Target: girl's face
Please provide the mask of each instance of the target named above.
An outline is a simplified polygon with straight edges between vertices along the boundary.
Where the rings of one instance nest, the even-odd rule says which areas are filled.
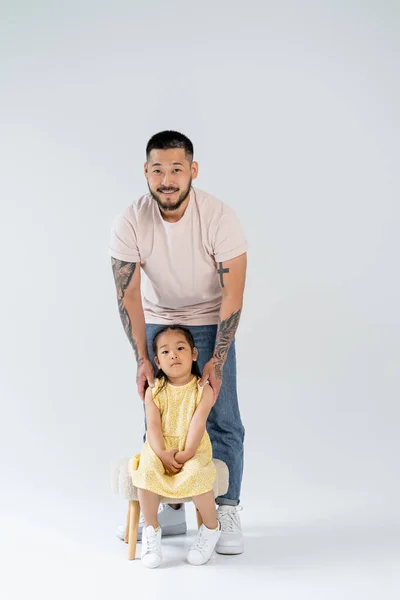
[[[178,330],[167,330],[158,337],[157,342],[157,354],[155,357],[155,361],[158,367],[161,368],[168,378],[175,379],[190,374],[192,367],[192,361],[197,360],[198,354],[197,348],[191,348],[184,334]]]

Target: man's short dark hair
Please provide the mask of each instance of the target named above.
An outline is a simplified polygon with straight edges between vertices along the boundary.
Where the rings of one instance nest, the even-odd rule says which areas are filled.
[[[192,142],[185,135],[175,131],[167,130],[153,135],[148,142],[146,148],[146,160],[149,161],[150,152],[154,149],[159,150],[164,150],[180,148],[184,149],[186,158],[190,163],[193,160],[194,150]]]

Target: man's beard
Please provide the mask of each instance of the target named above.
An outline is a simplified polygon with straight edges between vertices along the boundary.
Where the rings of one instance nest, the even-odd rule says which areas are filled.
[[[152,196],[157,203],[160,209],[167,212],[171,212],[177,210],[182,204],[186,199],[190,192],[192,181],[192,177],[186,190],[180,193],[178,200],[175,204],[165,204],[160,196],[151,190],[148,183],[149,190]]]

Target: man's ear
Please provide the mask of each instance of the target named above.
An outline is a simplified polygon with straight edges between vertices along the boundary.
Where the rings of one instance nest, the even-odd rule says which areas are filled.
[[[198,175],[199,170],[199,166],[197,162],[195,161],[193,161],[191,165],[191,171],[192,179],[196,179]]]

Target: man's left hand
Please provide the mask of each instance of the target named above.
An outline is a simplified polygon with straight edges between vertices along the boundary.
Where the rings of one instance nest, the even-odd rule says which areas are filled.
[[[223,366],[217,359],[213,358],[205,364],[203,371],[202,377],[200,381],[200,386],[203,387],[206,383],[207,379],[214,393],[214,405],[218,397],[222,383],[222,372]]]

